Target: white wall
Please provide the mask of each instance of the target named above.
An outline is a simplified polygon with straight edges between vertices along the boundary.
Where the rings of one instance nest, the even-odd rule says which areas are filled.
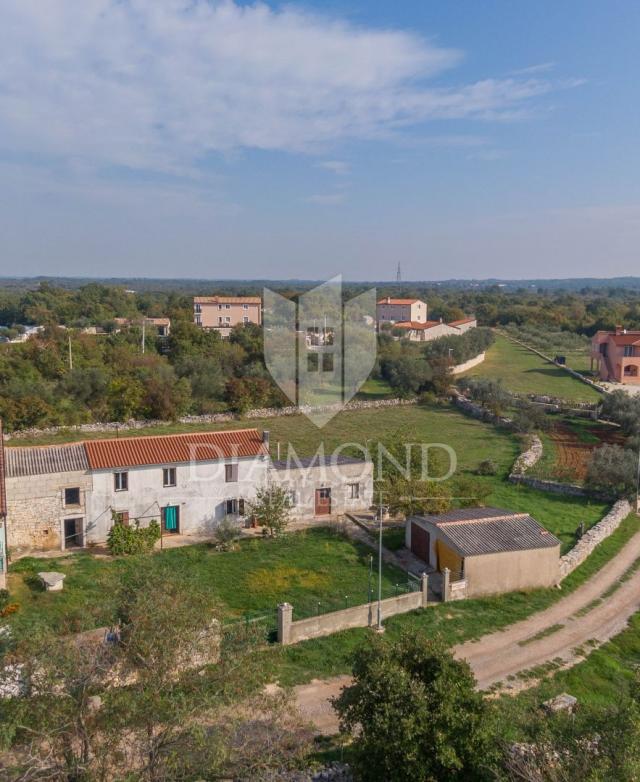
[[[113,522],[111,511],[128,511],[130,519],[144,517],[143,526],[152,519],[160,520],[160,508],[173,504],[180,508],[180,533],[211,533],[215,527],[226,515],[226,500],[236,498],[253,499],[257,488],[265,483],[268,459],[263,457],[238,459],[238,482],[225,482],[225,462],[201,462],[194,464],[167,465],[176,467],[176,487],[163,487],[163,466],[134,467],[128,469],[128,491],[114,491],[114,470],[94,471],[93,476],[93,490],[87,501],[86,542],[101,542],[105,540]]]

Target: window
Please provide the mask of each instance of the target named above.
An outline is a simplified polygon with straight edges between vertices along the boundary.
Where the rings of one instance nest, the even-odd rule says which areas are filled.
[[[120,511],[114,512],[114,522],[117,524],[121,524],[125,526],[129,526],[129,511],[127,510]]]
[[[176,467],[170,467],[168,468],[163,468],[163,487],[176,487]]]
[[[230,309],[231,307],[231,305],[230,304],[226,304],[225,307],[226,309]]]
[[[295,507],[297,504],[297,494],[295,490],[289,490],[288,493],[288,497],[290,505],[290,507]]]
[[[245,324],[249,323],[249,317],[247,316],[243,316],[243,321]]]
[[[80,487],[74,487],[72,488],[66,488],[64,491],[64,506],[79,505],[80,503]]]
[[[194,309],[195,309],[195,313],[201,313],[201,305],[197,303],[196,302]]]
[[[226,513],[229,515],[238,515],[243,516],[245,513],[245,500],[242,498],[231,498],[226,500]]]
[[[243,307],[244,310],[248,310],[249,309],[249,305],[248,304],[244,304]]]
[[[349,499],[359,499],[360,495],[360,483],[352,483],[347,485],[347,491]]]
[[[218,307],[219,310],[222,310],[223,309],[223,305],[221,304],[219,304]]]
[[[624,357],[633,357],[634,355],[634,349],[633,345],[626,345],[628,346],[624,346],[624,348],[623,353]]]
[[[128,472],[114,472],[114,487],[115,491],[128,491]]]
[[[201,326],[202,324],[202,322],[201,315],[196,313],[195,320],[196,325]]]
[[[230,323],[231,319],[230,316],[225,316],[225,322]]]
[[[223,322],[223,317],[221,316],[219,316],[218,321],[219,319],[219,324],[223,324],[224,320]]]
[[[322,356],[322,372],[333,372],[334,366],[334,357],[333,353],[323,353]]]
[[[317,372],[319,367],[319,361],[317,353],[307,353],[307,372]]]
[[[225,464],[225,482],[238,482],[238,465],[234,463],[235,464]]]

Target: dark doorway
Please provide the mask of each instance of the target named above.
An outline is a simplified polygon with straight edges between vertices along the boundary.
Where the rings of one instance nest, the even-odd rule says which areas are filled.
[[[83,545],[83,522],[82,518],[73,518],[71,519],[64,519],[64,529],[65,549],[69,548],[82,547]]]
[[[412,522],[411,529],[411,550],[414,555],[429,564],[429,559],[430,537],[428,532],[418,525]]]
[[[315,516],[330,515],[331,511],[331,488],[323,488],[321,489],[317,489],[315,495]]]
[[[162,509],[162,532],[168,534],[179,534],[180,530],[180,510],[179,506],[167,506]]]

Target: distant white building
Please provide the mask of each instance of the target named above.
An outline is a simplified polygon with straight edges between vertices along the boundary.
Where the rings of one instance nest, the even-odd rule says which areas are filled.
[[[386,297],[379,300],[376,307],[376,315],[378,326],[385,323],[394,324],[400,322],[408,322],[423,323],[427,322],[427,304],[419,299]]]

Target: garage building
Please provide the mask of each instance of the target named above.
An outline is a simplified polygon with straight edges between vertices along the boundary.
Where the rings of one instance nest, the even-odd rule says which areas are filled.
[[[452,582],[465,580],[467,597],[501,593],[519,590],[553,586],[559,582],[560,541],[529,515],[490,507],[458,509],[439,515],[409,517],[406,523],[406,546],[420,559],[426,562],[432,570],[442,571],[446,568],[450,569]]]

